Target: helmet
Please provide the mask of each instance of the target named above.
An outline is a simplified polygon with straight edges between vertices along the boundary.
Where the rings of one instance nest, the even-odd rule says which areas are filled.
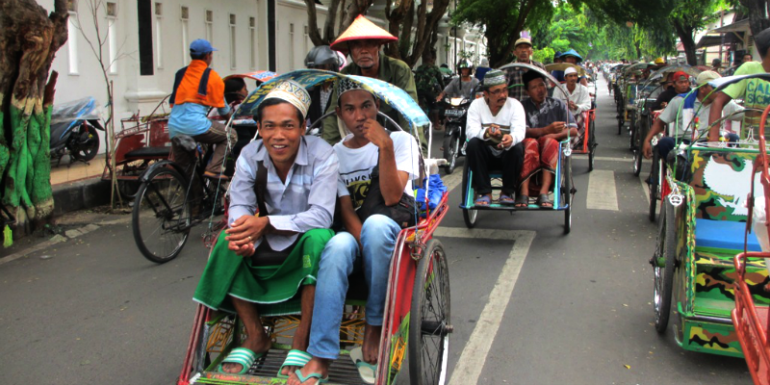
[[[473,69],[473,65],[469,60],[465,59],[458,61],[457,69],[458,71],[464,68],[468,68],[472,70]]]
[[[339,71],[339,59],[335,51],[334,51],[327,45],[320,45],[322,46],[317,46],[310,50],[305,59],[305,66],[308,68],[322,69],[334,71]]]
[[[661,65],[665,64],[665,59],[663,57],[659,57],[655,59],[654,62],[655,65]]]

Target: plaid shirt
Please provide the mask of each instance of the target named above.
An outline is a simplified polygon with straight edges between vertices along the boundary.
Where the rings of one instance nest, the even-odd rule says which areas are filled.
[[[516,99],[522,103],[525,96],[523,81],[522,79],[523,75],[527,70],[522,68],[510,67],[505,70],[508,80],[509,96]],[[530,64],[545,70],[543,63],[532,60],[528,63],[524,64]],[[520,63],[517,58],[512,63]]]

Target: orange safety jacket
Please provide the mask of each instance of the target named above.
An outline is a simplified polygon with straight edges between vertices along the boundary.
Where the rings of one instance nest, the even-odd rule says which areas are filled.
[[[194,103],[216,108],[221,108],[225,107],[224,93],[224,83],[218,74],[214,71],[202,60],[192,60],[189,66],[181,69],[176,73],[175,78],[174,88],[169,102],[172,106],[176,104]]]

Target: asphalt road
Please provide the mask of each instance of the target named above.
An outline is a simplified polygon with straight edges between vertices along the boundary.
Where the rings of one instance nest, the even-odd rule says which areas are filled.
[[[632,175],[627,135],[618,136],[614,108],[604,83],[600,81],[597,138],[599,144],[595,172],[588,174],[586,155],[577,155],[573,160],[574,181],[578,190],[574,203],[572,234],[564,235],[562,213],[480,213],[476,231],[465,230],[456,187],[450,196],[452,208],[436,234],[448,251],[451,282],[453,335],[450,344],[450,384],[727,384],[751,382],[743,360],[682,351],[676,344],[671,333],[659,337],[652,324],[652,272],[647,262],[654,246],[656,226],[646,219],[647,202],[639,178]],[[62,219],[64,230],[95,224],[100,228],[9,262],[0,258],[0,379],[1,384],[173,384],[179,373],[191,329],[194,307],[191,297],[207,258],[197,228],[180,257],[160,267],[142,258],[133,243],[128,216],[84,213]],[[41,243],[38,239],[30,239],[9,252]],[[445,179],[451,185],[459,180],[459,172]],[[587,196],[589,181],[599,193]]]

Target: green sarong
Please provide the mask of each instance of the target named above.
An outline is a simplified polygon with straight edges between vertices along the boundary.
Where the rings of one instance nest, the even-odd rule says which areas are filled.
[[[212,250],[209,260],[194,295],[193,299],[212,309],[235,312],[228,295],[257,304],[261,316],[274,316],[299,313],[300,307],[299,289],[303,285],[315,285],[320,257],[326,244],[335,233],[329,229],[313,229],[301,235],[283,264],[275,266],[254,266],[253,260],[259,258],[258,254],[245,258],[228,249],[228,243],[225,239],[226,234],[223,230]]]

